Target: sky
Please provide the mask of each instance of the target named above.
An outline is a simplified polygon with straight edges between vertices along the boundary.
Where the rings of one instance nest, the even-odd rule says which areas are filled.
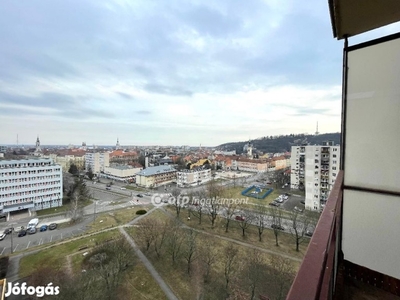
[[[115,145],[118,138],[121,145],[166,145],[215,146],[227,142],[240,141],[273,135],[296,133],[315,133],[317,121],[321,133],[340,132],[342,42],[333,38],[327,0],[312,0],[300,2],[293,0],[221,0],[215,1],[193,0],[157,0],[151,1],[101,0],[2,0],[0,6],[0,144],[17,144],[33,145],[39,135],[42,145],[81,145],[83,141],[88,145]],[[399,23],[350,39],[350,45],[400,30]]]

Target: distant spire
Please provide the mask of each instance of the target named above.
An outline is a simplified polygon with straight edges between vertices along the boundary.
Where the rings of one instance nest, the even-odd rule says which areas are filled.
[[[315,135],[318,135],[319,134],[318,127],[318,120],[317,122]]]

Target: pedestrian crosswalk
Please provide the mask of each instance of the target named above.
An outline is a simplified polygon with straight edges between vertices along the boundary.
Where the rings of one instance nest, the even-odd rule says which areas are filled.
[[[131,204],[129,205],[144,205],[144,203],[142,201],[138,200],[132,200],[128,202]]]

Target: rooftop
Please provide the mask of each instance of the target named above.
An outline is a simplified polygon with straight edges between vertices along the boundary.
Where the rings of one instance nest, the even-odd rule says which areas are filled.
[[[163,166],[159,166],[149,167],[145,169],[140,171],[137,175],[142,176],[150,176],[154,175],[159,174],[170,172],[176,172],[176,170],[172,167],[168,165],[161,165]]]

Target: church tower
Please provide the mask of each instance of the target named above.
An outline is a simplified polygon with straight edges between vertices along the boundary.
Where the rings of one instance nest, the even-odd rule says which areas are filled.
[[[119,138],[117,138],[116,149],[117,150],[121,149],[120,148]]]
[[[36,144],[36,148],[35,152],[39,153],[40,151],[41,153],[41,150],[39,136],[37,136]]]

